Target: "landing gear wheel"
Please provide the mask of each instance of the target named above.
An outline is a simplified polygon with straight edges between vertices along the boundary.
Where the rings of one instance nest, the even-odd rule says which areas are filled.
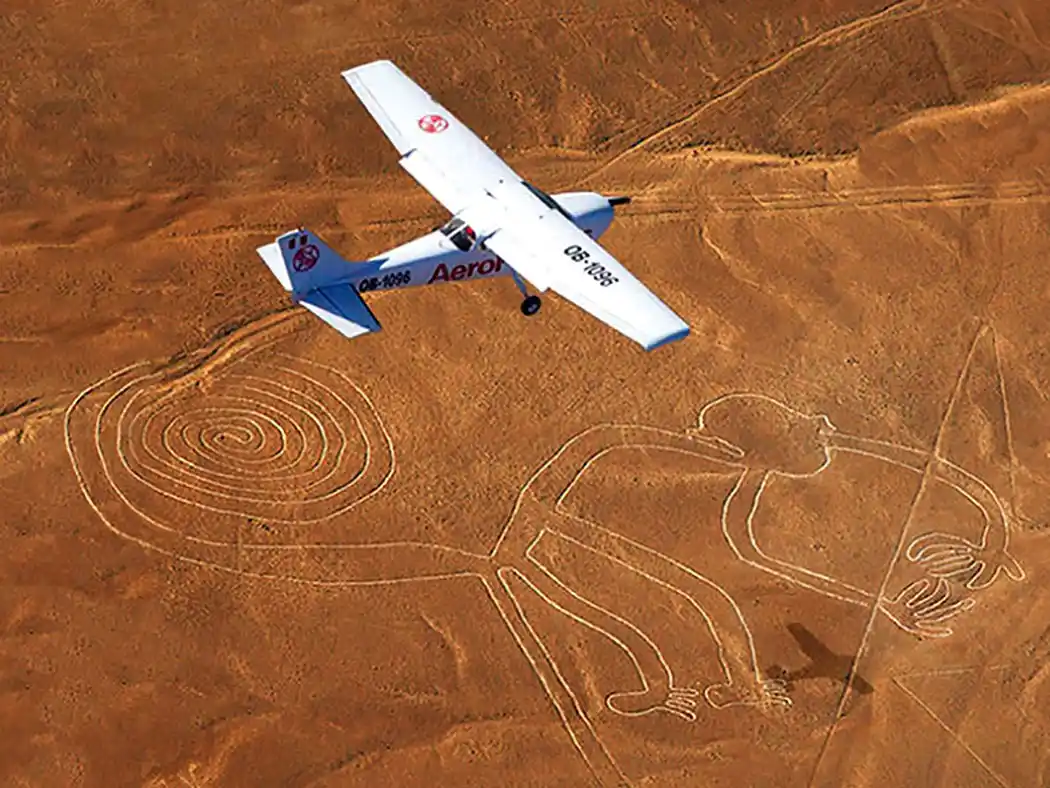
[[[542,303],[540,297],[532,294],[524,299],[521,304],[521,311],[526,316],[531,316],[536,314],[540,309]]]

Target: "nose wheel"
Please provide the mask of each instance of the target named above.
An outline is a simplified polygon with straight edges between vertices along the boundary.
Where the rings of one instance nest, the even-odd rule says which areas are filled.
[[[534,295],[530,295],[523,300],[520,307],[522,312],[525,316],[531,316],[536,314],[541,308],[542,302],[539,296]]]

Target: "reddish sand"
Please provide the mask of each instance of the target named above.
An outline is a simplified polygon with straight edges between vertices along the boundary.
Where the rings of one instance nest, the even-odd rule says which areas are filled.
[[[6,504],[0,523],[0,784],[12,786],[705,786],[817,788],[1050,786],[1050,309],[1050,185],[1050,6],[1041,0],[708,2],[467,3],[211,2],[116,0],[84,4],[8,0],[1,18],[0,80],[7,103],[0,122],[0,467]],[[353,260],[430,230],[446,213],[397,166],[397,155],[338,74],[373,58],[392,58],[530,180],[551,192],[582,189],[634,196],[602,243],[693,326],[688,340],[649,354],[553,294],[538,317],[522,318],[517,291],[507,279],[369,296],[385,331],[349,342],[290,304],[253,249],[303,222]]]

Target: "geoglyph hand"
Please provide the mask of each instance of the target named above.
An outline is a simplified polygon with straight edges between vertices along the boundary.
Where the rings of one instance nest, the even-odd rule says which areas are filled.
[[[955,598],[946,580],[939,577],[934,584],[925,577],[910,584],[903,589],[892,599],[883,598],[879,604],[880,610],[907,632],[920,637],[946,637],[952,634],[952,630],[941,624],[972,608],[976,602],[971,598]]]
[[[704,697],[711,706],[718,709],[741,705],[754,706],[765,708],[791,708],[792,701],[789,695],[786,681],[779,679],[764,679],[748,685],[726,684],[712,685],[705,690]]]
[[[944,533],[928,533],[917,538],[908,546],[907,555],[909,560],[922,566],[927,575],[957,582],[974,591],[988,587],[1003,574],[1016,582],[1024,579],[1025,573],[1016,560],[1006,552],[1005,547],[982,546],[955,535]]]
[[[696,713],[698,690],[691,688],[669,687],[665,690],[657,688],[632,692],[612,693],[606,699],[606,705],[613,711],[626,716],[640,716],[655,712],[664,712],[673,714],[690,722],[695,722],[697,718]]]

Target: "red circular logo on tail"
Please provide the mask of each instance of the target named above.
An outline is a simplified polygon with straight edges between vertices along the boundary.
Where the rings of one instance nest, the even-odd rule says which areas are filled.
[[[439,115],[431,114],[423,116],[419,119],[418,124],[423,131],[429,133],[438,133],[443,131],[448,128],[449,124],[447,120]]]
[[[315,245],[311,244],[299,249],[295,254],[292,261],[295,272],[306,272],[313,268],[316,264],[320,255],[319,248]]]

